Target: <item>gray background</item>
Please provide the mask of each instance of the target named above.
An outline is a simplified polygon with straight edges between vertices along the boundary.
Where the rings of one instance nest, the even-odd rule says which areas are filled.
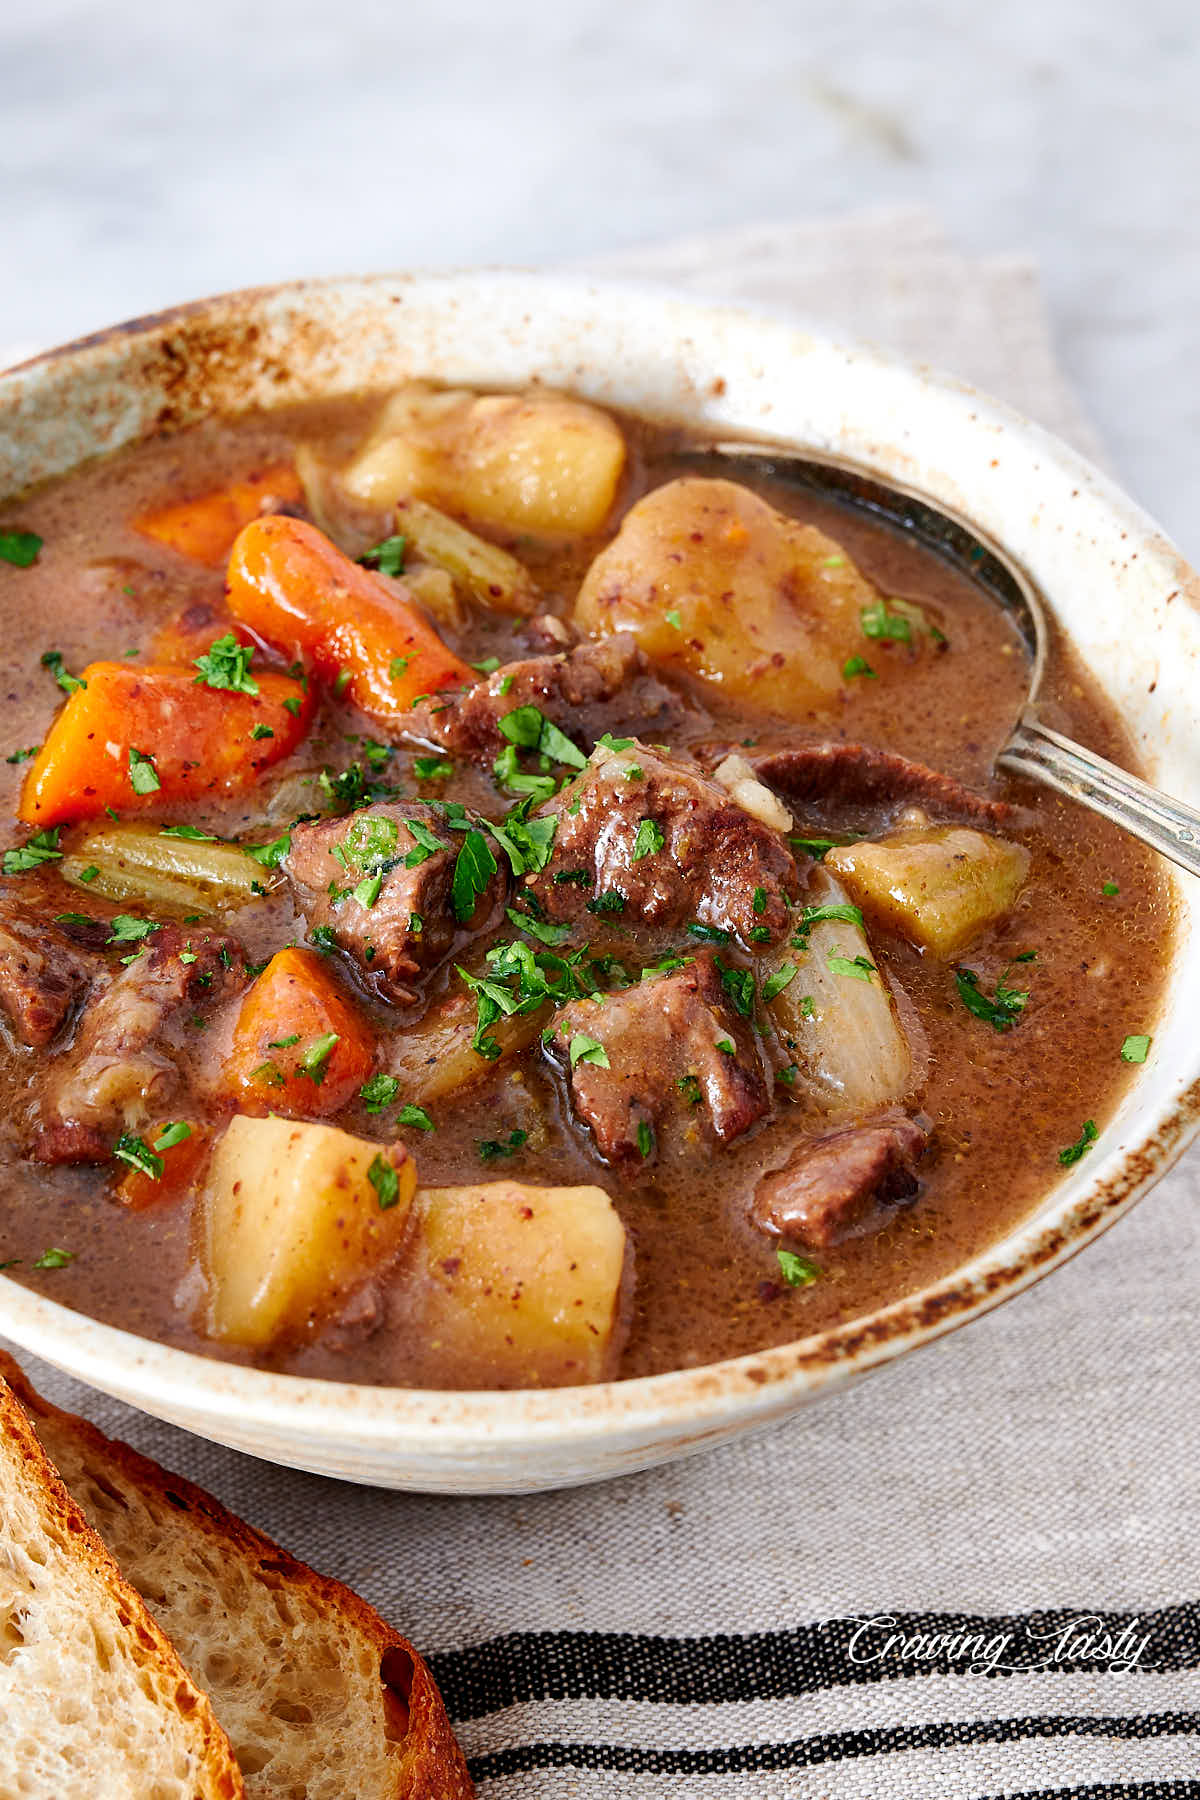
[[[209,0],[201,7],[66,0],[11,1],[0,10],[1,345],[41,346],[187,297],[293,275],[460,262],[554,262],[719,226],[786,220],[899,201],[932,205],[963,250],[1027,249],[1040,258],[1061,356],[1127,484],[1191,553],[1200,556],[1200,525],[1191,508],[1200,352],[1200,25],[1190,0],[1009,0],[1001,7],[946,0],[691,1],[451,0],[437,7],[326,0]]]

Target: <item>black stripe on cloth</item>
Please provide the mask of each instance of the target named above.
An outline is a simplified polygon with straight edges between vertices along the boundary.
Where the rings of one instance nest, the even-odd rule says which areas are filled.
[[[620,1699],[682,1705],[785,1698],[851,1685],[924,1675],[966,1672],[973,1660],[947,1645],[926,1657],[892,1656],[885,1662],[860,1660],[881,1646],[887,1632],[869,1634],[852,1656],[855,1622],[840,1619],[784,1631],[674,1638],[622,1633],[556,1632],[512,1633],[428,1658],[452,1719],[470,1720],[525,1702],[552,1699]],[[1200,1667],[1200,1604],[1190,1601],[1145,1614],[1044,1611],[1008,1616],[896,1613],[889,1629],[906,1638],[996,1637],[1008,1633],[1011,1648],[1002,1660],[1026,1666],[994,1673],[1028,1672],[1055,1649],[1055,1633],[1085,1618],[1095,1621],[1095,1636],[1115,1638],[1127,1627],[1150,1641],[1137,1667],[1162,1671]],[[1055,1656],[1048,1669],[1061,1673],[1105,1671],[1113,1665],[1100,1646],[1099,1653]]]
[[[1014,1794],[983,1796],[980,1800],[1196,1800],[1200,1793],[1200,1779],[1182,1778],[1175,1780],[1104,1784],[1021,1792]]]
[[[629,1773],[708,1775],[774,1771],[922,1749],[949,1749],[978,1744],[1086,1737],[1138,1740],[1200,1733],[1200,1713],[1165,1713],[1133,1717],[1053,1716],[954,1721],[882,1729],[838,1732],[782,1743],[718,1747],[701,1750],[632,1748],[628,1746],[587,1743],[534,1742],[470,1758],[469,1771],[477,1783],[537,1769],[569,1767]]]

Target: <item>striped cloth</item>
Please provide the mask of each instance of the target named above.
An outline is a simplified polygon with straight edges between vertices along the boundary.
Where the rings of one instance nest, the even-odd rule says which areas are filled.
[[[1179,1800],[1200,1794],[1200,1311],[1193,1295],[1200,1262],[1200,1154],[1192,1155],[1101,1242],[1028,1295],[773,1431],[677,1465],[573,1492],[488,1500],[392,1495],[271,1468],[133,1413],[23,1358],[43,1390],[199,1482],[317,1566],[353,1584],[431,1655],[484,1800],[1062,1800]],[[618,269],[825,316],[986,382],[1086,448],[1091,436],[1054,367],[1033,269],[1014,259],[975,265],[954,254],[922,214],[799,230],[760,231],[620,259]]]

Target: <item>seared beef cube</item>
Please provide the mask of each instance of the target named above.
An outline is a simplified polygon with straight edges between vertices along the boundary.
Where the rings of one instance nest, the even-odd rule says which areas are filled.
[[[913,1118],[899,1117],[838,1129],[801,1146],[784,1168],[760,1180],[752,1206],[753,1222],[767,1232],[820,1250],[886,1223],[888,1207],[913,1199],[921,1189],[915,1166],[928,1144],[928,1131]]]
[[[295,827],[283,866],[296,889],[310,926],[326,933],[353,959],[367,986],[384,999],[404,1006],[418,999],[415,983],[473,934],[496,922],[507,892],[507,865],[495,858],[488,838],[473,826],[470,833],[451,828],[434,806],[415,802],[374,804],[345,817]],[[462,873],[456,910],[455,868],[465,845],[468,857],[481,852],[484,872],[492,865],[490,877],[465,918],[460,916],[473,894]]]
[[[835,741],[815,742],[749,759],[758,778],[794,804],[817,806],[846,829],[878,830],[881,811],[889,818],[907,806],[918,805],[940,818],[995,824],[1012,816],[1012,806],[979,794],[951,776],[889,750],[863,744]]]
[[[36,1106],[37,1132],[32,1155],[46,1162],[104,1160],[118,1135],[164,1117],[182,1089],[203,1093],[206,1087],[198,1029],[221,1004],[240,993],[248,980],[242,946],[217,932],[169,924],[156,930],[84,1013],[73,1046],[47,1064]]]
[[[645,1162],[658,1146],[675,1155],[716,1143],[729,1144],[767,1114],[771,1106],[754,1035],[729,1004],[711,952],[704,951],[679,970],[647,978],[628,990],[570,1003],[559,1014],[551,1049],[567,1070],[573,1109],[591,1128],[598,1150],[607,1160]]]
[[[464,693],[441,694],[413,709],[408,731],[459,756],[490,763],[509,742],[500,729],[500,721],[522,706],[532,706],[574,741],[589,751],[600,735],[628,730],[668,730],[679,720],[680,706],[672,693],[649,672],[645,658],[630,634],[619,634],[600,641],[586,643],[564,655],[547,655],[510,663]]]
[[[557,821],[552,855],[545,869],[529,879],[528,886],[549,919],[571,919],[590,903],[592,910],[668,928],[694,921],[735,932],[748,944],[775,942],[788,928],[788,904],[798,897],[800,884],[795,861],[782,837],[738,805],[724,787],[708,778],[690,761],[654,752],[636,741],[618,752],[597,751],[588,769],[539,810]]]
[[[0,1007],[16,1038],[32,1048],[48,1044],[104,967],[103,959],[76,945],[50,919],[39,916],[9,888],[0,890]]]

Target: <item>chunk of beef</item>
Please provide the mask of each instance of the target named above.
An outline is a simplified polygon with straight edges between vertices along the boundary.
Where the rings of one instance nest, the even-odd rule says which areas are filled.
[[[802,1145],[783,1168],[759,1180],[752,1206],[752,1221],[763,1230],[819,1250],[879,1227],[886,1220],[888,1207],[913,1199],[921,1188],[915,1166],[928,1145],[928,1129],[916,1119],[899,1116],[839,1129]]]
[[[38,914],[9,887],[0,889],[0,1007],[16,1038],[27,1045],[41,1048],[50,1042],[104,967],[103,958],[76,944],[52,921]]]
[[[237,941],[209,930],[169,924],[159,928],[84,1013],[73,1045],[47,1064],[37,1097],[34,1157],[45,1162],[104,1160],[118,1134],[164,1116],[186,1081],[191,1091],[203,1090],[204,1080],[196,1053],[196,1018],[204,1022],[218,1006],[240,993],[248,980],[244,953]]]
[[[724,787],[705,776],[691,760],[659,754],[636,741],[619,752],[596,751],[589,768],[541,809],[541,816],[557,820],[552,855],[545,869],[527,878],[527,886],[550,919],[572,919],[590,902],[593,909],[667,928],[694,920],[736,933],[747,943],[773,942],[788,928],[788,903],[798,897],[800,885],[795,861],[781,835],[742,809]]]
[[[372,804],[346,817],[297,826],[291,833],[291,848],[282,865],[296,890],[311,927],[331,932],[337,945],[353,959],[366,985],[382,998],[404,1006],[417,1002],[416,982],[474,934],[497,922],[507,891],[507,867],[501,858],[469,916],[460,920],[454,907],[455,864],[467,838],[464,832],[451,829],[432,805],[414,801]],[[494,864],[498,863],[485,836],[482,854]]]
[[[601,734],[643,730],[665,733],[677,724],[682,712],[676,696],[650,673],[646,660],[630,634],[619,634],[597,642],[588,642],[564,655],[545,655],[507,664],[464,693],[443,694],[412,709],[409,732],[456,755],[490,763],[509,742],[500,731],[500,720],[521,706],[533,706],[574,741],[589,751]]]
[[[859,743],[814,742],[750,759],[758,778],[798,805],[812,804],[832,811],[848,829],[878,827],[881,812],[890,817],[905,806],[918,805],[940,818],[997,824],[1012,816],[1010,805],[977,793],[953,777],[888,750]]]
[[[735,1140],[770,1111],[769,1095],[753,1033],[728,1002],[712,952],[703,951],[683,968],[644,980],[627,990],[571,1003],[559,1014],[551,1051],[566,1067],[574,1112],[591,1128],[598,1151],[609,1161],[642,1163],[660,1147],[673,1155]]]

